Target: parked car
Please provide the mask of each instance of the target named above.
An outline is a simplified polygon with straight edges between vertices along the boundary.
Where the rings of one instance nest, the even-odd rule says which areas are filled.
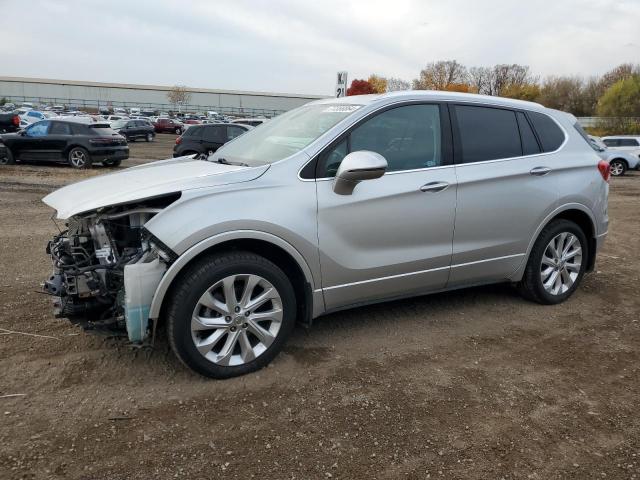
[[[263,118],[242,118],[238,119],[234,119],[229,123],[236,123],[248,125],[255,127],[261,125],[266,122],[267,122],[267,119]]]
[[[169,118],[159,118],[153,123],[156,133],[174,133],[180,135],[184,130],[184,124],[177,120]]]
[[[1,139],[0,140],[0,165],[4,165],[8,164],[8,151],[5,146]]]
[[[203,122],[199,119],[191,118],[183,120],[183,123],[185,126],[190,125],[201,125]]]
[[[30,160],[66,162],[75,168],[90,168],[94,162],[100,162],[108,166],[118,166],[122,160],[128,158],[129,150],[126,139],[112,130],[108,124],[84,123],[60,119],[55,120],[46,120],[34,123],[18,133],[6,134],[0,136],[8,151],[6,164],[13,164],[17,160]]]
[[[283,347],[296,322],[310,324],[312,319],[329,312],[365,304],[469,286],[501,282],[514,282],[525,297],[542,304],[557,304],[572,296],[586,272],[591,270],[608,230],[607,206],[609,166],[589,145],[574,117],[530,102],[448,92],[404,92],[319,100],[290,111],[224,145],[208,159],[181,159],[149,164],[67,186],[43,198],[74,230],[55,236],[48,246],[55,268],[44,289],[56,298],[58,314],[83,324],[94,318],[123,318],[131,342],[144,342],[158,321],[164,322],[172,350],[185,364],[202,374],[220,379],[248,373],[268,364]],[[68,249],[82,241],[85,252],[71,257]],[[108,285],[98,273],[109,270]]]
[[[629,155],[611,160],[611,173],[616,176],[624,175],[628,169],[636,170],[640,169],[640,136],[631,136],[623,135],[621,136],[610,136],[602,137],[602,142],[606,145],[608,149],[617,153],[625,153]]]
[[[0,113],[0,133],[7,133],[14,132],[20,129],[20,123],[21,119],[19,115],[15,113]]]
[[[45,114],[45,113],[38,111],[34,110],[30,110],[20,115],[23,120],[30,124],[47,118]]]
[[[203,154],[210,155],[217,151],[222,145],[252,128],[252,127],[244,125],[224,124],[208,124],[204,125],[191,126],[185,130],[184,134],[176,139],[173,151],[173,157],[178,157],[199,154]]]
[[[602,158],[608,161],[610,165],[612,175],[616,176],[623,175],[628,168],[636,169],[640,169],[640,159],[631,153],[626,151],[608,148],[600,137],[592,136],[590,134],[589,138],[594,148],[598,151]]]
[[[127,141],[134,141],[138,139],[144,139],[148,142],[154,141],[155,135],[155,130],[153,125],[149,121],[137,119],[131,120],[119,120],[111,123],[111,128],[118,133],[127,139]]]
[[[129,118],[128,116],[118,115],[109,115],[105,117],[104,117],[107,122],[111,124],[117,121],[126,120],[130,119]]]

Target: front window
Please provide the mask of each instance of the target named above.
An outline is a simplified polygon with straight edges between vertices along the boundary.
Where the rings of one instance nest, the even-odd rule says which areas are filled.
[[[29,137],[39,137],[46,136],[50,122],[51,121],[41,121],[32,125],[26,129],[26,135]]]
[[[222,158],[228,161],[244,163],[250,166],[258,166],[276,162],[292,155],[300,151],[359,108],[359,105],[331,104],[319,104],[300,107],[281,115],[262,125],[258,128],[250,131],[238,137],[217,151],[215,155],[211,157],[212,161],[217,161]]]

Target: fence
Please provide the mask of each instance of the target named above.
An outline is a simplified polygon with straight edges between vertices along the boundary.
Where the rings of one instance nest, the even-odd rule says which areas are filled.
[[[186,104],[179,107],[175,105],[160,103],[122,102],[118,101],[100,102],[96,100],[41,97],[5,96],[0,96],[0,98],[5,98],[8,102],[19,105],[26,102],[41,106],[45,106],[62,105],[72,110],[74,109],[97,112],[101,109],[126,108],[139,108],[143,111],[152,111],[158,113],[162,112],[177,111],[192,113],[203,113],[209,111],[213,111],[223,114],[236,117],[263,117],[270,118],[285,112],[285,110],[265,109],[241,107],[223,107],[219,106]]]

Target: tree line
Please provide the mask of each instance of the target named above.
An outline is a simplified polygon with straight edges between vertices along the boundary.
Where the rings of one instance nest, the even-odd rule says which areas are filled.
[[[599,124],[599,130],[615,130],[619,133],[640,133],[640,65],[628,63],[620,65],[600,76],[583,77],[579,76],[549,76],[542,78],[532,72],[528,66],[516,64],[500,64],[493,66],[468,67],[454,60],[442,60],[427,64],[412,81],[373,74],[366,79],[354,79],[347,91],[347,95],[382,93],[401,90],[438,90],[474,93],[512,98],[538,102],[547,107],[569,112],[578,117],[608,117]]]

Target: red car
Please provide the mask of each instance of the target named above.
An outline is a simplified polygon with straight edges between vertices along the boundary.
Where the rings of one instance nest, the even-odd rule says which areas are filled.
[[[188,119],[183,121],[184,124],[193,125],[198,125],[202,124],[202,122],[201,120],[193,119]]]
[[[168,118],[158,118],[153,125],[156,133],[162,133],[166,132],[170,133],[174,133],[179,135],[183,133],[184,129],[184,124],[177,120],[172,119]]]

